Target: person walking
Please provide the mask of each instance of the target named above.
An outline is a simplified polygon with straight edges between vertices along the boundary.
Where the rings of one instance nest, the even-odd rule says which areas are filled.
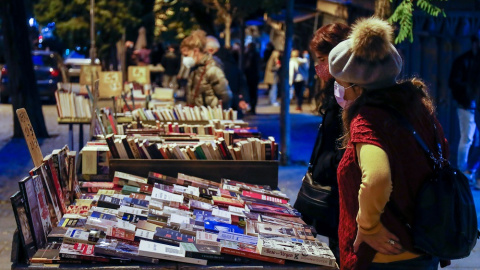
[[[480,91],[480,47],[479,34],[471,37],[472,46],[471,50],[461,55],[454,60],[449,79],[449,85],[451,89],[453,98],[457,103],[457,111],[460,129],[460,138],[457,155],[457,168],[464,173],[476,189],[480,189],[480,179],[477,180],[475,185],[475,176],[473,171],[469,168],[468,163],[469,152],[473,142],[474,135],[476,128],[475,112],[479,109],[478,102]]]
[[[259,72],[260,62],[260,57],[257,51],[256,52],[256,47],[255,43],[248,43],[247,48],[244,59],[245,59],[244,64],[244,73],[246,77],[247,85],[249,91],[249,95],[251,108],[250,113],[252,114],[256,114],[256,108],[258,97]]]
[[[322,118],[311,159],[307,173],[311,175],[312,183],[304,183],[297,197],[294,207],[302,213],[302,218],[308,224],[314,226],[318,234],[328,236],[329,242],[329,246],[336,258],[339,265],[340,263],[338,239],[339,201],[338,196],[337,171],[338,165],[343,155],[344,149],[339,149],[338,140],[343,134],[341,116],[341,108],[337,103],[335,99],[333,86],[335,81],[329,72],[328,65],[328,54],[336,45],[347,38],[350,28],[346,25],[338,23],[324,25],[317,30],[310,43],[310,48],[312,52],[316,57],[318,63],[315,67],[317,76],[325,82],[325,86],[321,91],[321,105],[318,110]],[[326,189],[330,189],[330,199],[324,201],[327,205],[321,207],[307,196],[305,196],[303,188],[308,188],[308,185],[317,186],[321,186]],[[304,182],[309,179],[304,178]]]
[[[289,83],[291,88],[293,86],[297,102],[296,111],[302,112],[303,96],[305,90],[306,82],[308,79],[308,59],[303,58],[299,57],[299,50],[293,50],[291,54],[289,65]]]
[[[277,101],[278,84],[279,78],[278,73],[280,69],[281,65],[280,56],[280,51],[274,50],[271,54],[266,64],[265,72],[264,81],[268,86],[269,101],[271,105],[275,106],[279,106],[279,103]]]
[[[188,80],[186,97],[187,105],[194,106],[210,106],[214,107],[220,104],[218,100],[222,100],[223,108],[230,108],[232,94],[224,73],[209,54],[205,51],[206,43],[206,34],[203,30],[198,30],[193,32],[181,42],[181,49],[184,56],[182,61],[186,68],[191,69]]]
[[[414,223],[415,198],[420,188],[433,173],[433,167],[429,158],[410,132],[387,107],[401,115],[408,121],[423,139],[429,149],[435,149],[437,137],[442,148],[448,151],[448,144],[444,136],[442,127],[435,115],[435,108],[424,83],[416,79],[396,82],[402,68],[402,61],[401,57],[391,42],[394,29],[385,21],[373,17],[357,21],[353,26],[350,37],[333,48],[329,55],[329,71],[335,79],[334,88],[335,99],[343,109],[342,116],[345,133],[341,140],[345,151],[337,171],[340,207],[339,238],[340,256],[342,269],[438,269],[439,259],[414,249],[412,236],[406,225],[386,202],[392,202],[409,223]],[[442,157],[448,160],[449,156],[448,152]]]

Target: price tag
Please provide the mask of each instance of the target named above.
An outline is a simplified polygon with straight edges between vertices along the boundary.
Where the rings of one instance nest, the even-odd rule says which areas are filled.
[[[41,166],[43,162],[43,156],[39,144],[32,126],[27,113],[25,109],[21,108],[22,109],[17,109],[16,113],[19,121],[30,153],[35,167]]]
[[[150,71],[148,67],[149,66],[129,66],[128,69],[128,81],[131,82],[136,82],[142,84],[149,84],[150,82]]]

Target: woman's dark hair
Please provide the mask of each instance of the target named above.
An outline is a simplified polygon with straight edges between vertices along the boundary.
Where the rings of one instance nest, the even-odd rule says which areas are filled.
[[[340,139],[344,148],[346,147],[350,139],[350,126],[351,122],[363,106],[388,105],[403,115],[412,123],[414,119],[418,119],[420,115],[434,115],[435,113],[433,102],[427,91],[426,85],[420,80],[416,78],[398,83],[391,87],[382,89],[370,90],[363,90],[362,94],[357,98],[353,104],[342,112],[344,134]]]
[[[348,35],[350,31],[350,27],[344,24],[338,23],[331,23],[323,26],[316,31],[310,43],[310,48],[313,53],[322,53],[320,54],[328,55],[333,48],[339,43],[347,39]],[[316,98],[321,105],[319,108],[319,113],[323,115],[326,110],[332,106],[336,106],[336,101],[334,97],[333,88],[334,78],[325,83],[324,87],[319,92]]]
[[[340,23],[334,23],[328,24],[323,26],[316,31],[310,43],[310,49],[314,52],[318,52],[323,54],[328,55],[331,50],[339,43],[345,40],[350,32],[350,27],[344,24]]]

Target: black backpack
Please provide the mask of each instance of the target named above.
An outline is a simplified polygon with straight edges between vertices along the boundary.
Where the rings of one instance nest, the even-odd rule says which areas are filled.
[[[477,219],[475,206],[468,179],[462,172],[451,166],[448,160],[444,159],[436,125],[434,124],[438,158],[433,153],[408,121],[397,111],[392,108],[387,108],[415,138],[417,142],[433,162],[433,173],[420,189],[417,196],[413,224],[409,224],[393,200],[387,204],[412,234],[415,248],[422,252],[426,253],[444,260],[461,259],[469,256],[479,237],[479,232],[477,226]]]

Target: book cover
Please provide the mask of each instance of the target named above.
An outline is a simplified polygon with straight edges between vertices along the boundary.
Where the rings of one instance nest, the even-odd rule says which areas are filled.
[[[81,243],[91,245],[95,245],[98,241],[99,239],[103,238],[107,237],[106,236],[105,232],[97,230],[93,230],[85,231],[81,229],[72,228],[68,228],[64,236],[63,243],[72,244]]]
[[[280,258],[274,258],[267,256],[262,255],[257,251],[257,247],[254,245],[246,244],[237,242],[233,242],[221,240],[221,253],[226,254],[248,258],[258,260],[274,263],[281,264],[285,264],[285,260]]]
[[[145,262],[155,264],[159,264],[159,259],[142,256],[138,255],[138,246],[133,245],[114,239],[101,239],[95,246],[94,253],[103,256],[118,257],[130,259],[134,261]]]
[[[44,232],[47,234],[50,232],[53,226],[52,222],[53,207],[49,207],[44,191],[42,181],[40,177],[36,175],[31,177],[33,181],[39,208],[41,220],[44,228]],[[54,223],[56,221],[54,220],[53,220]]]
[[[221,231],[237,233],[244,234],[244,231],[237,226],[212,220],[205,220],[204,223],[205,230],[208,231],[212,232],[217,233]]]
[[[217,205],[226,207],[231,206],[240,207],[244,207],[244,205],[241,201],[229,198],[221,197],[217,196],[213,196],[212,198],[215,205]]]
[[[61,243],[63,242],[63,238],[68,228],[62,227],[54,227],[47,237],[47,242],[50,243],[56,242],[57,243]]]
[[[242,195],[248,197],[257,199],[265,201],[268,201],[280,204],[284,204],[288,203],[288,200],[277,197],[267,195],[254,192],[250,191],[243,190],[242,193]]]
[[[296,210],[292,208],[288,208],[277,206],[264,204],[254,203],[249,203],[251,204],[247,204],[248,209],[253,212],[266,213],[270,213],[278,215],[291,216],[301,217],[301,214]]]
[[[31,170],[30,173],[33,177],[33,175],[37,176],[37,180],[41,183],[38,184],[41,184],[40,188],[43,193],[45,201],[47,205],[50,216],[50,221],[51,219],[52,226],[56,226],[58,222],[62,216],[55,193],[50,191],[49,179],[47,179],[47,176],[42,163],[42,165]],[[52,186],[53,189],[53,183]]]
[[[80,243],[70,244],[63,243],[60,248],[59,254],[61,258],[71,259],[75,259],[87,261],[91,261],[107,263],[115,261],[107,257],[100,256],[96,256],[94,253],[95,246],[87,244]],[[129,260],[123,260],[125,262]]]
[[[26,209],[25,208],[25,202],[23,197],[20,191],[18,191],[10,198],[16,222],[20,237],[22,247],[26,255],[30,258],[34,255],[37,249],[35,243],[33,233],[30,224]]]
[[[213,205],[208,203],[195,200],[194,199],[190,199],[189,204],[190,209],[197,209],[207,211],[212,211],[213,209]]]
[[[60,221],[57,226],[59,227],[72,228],[80,228],[85,226],[86,224],[87,219],[85,218],[67,218],[63,217]]]
[[[257,229],[258,233],[262,236],[268,237],[269,236],[284,236],[294,238],[298,238],[297,230],[295,228],[291,227],[266,223],[257,222]]]
[[[171,229],[161,228],[157,228],[155,233],[154,236],[154,240],[161,241],[166,241],[163,243],[168,244],[172,244],[179,247],[179,243],[182,242],[191,243],[195,243],[195,237],[190,235],[183,234],[178,231],[173,230]]]
[[[177,184],[177,178],[172,177],[168,176],[158,173],[153,172],[149,172],[148,179],[148,183],[153,185],[156,183],[167,185],[170,185]]]
[[[258,241],[258,237],[249,236],[249,235],[235,233],[229,232],[220,231],[218,234],[218,240],[225,240],[233,242],[238,242],[246,244],[255,245],[257,245]]]
[[[121,200],[120,199],[104,195],[101,195],[97,203],[98,207],[102,207],[107,208],[116,209],[120,208],[121,204]]]
[[[55,188],[55,192],[58,199],[60,209],[63,214],[66,212],[66,208],[65,195],[63,191],[60,183],[57,169],[55,168],[52,155],[49,155],[44,158],[45,167],[46,167],[47,174],[51,176],[51,181],[52,179]]]
[[[214,246],[220,246],[220,244],[217,240],[217,234],[210,233],[201,231],[197,231],[196,234],[196,239],[195,243],[199,245]]]
[[[259,253],[266,256],[302,262],[319,265],[323,265],[333,267],[335,266],[335,257],[326,244],[315,241],[302,240],[293,238],[282,238],[259,238],[258,249]]]
[[[37,249],[43,248],[45,246],[47,233],[46,233],[41,220],[40,211],[37,198],[33,180],[32,177],[26,177],[19,182],[20,191],[22,192],[22,195],[25,200],[25,208],[27,213],[27,217],[31,216],[29,220],[32,229]]]
[[[181,250],[181,248],[153,242],[144,240],[141,240],[139,247],[139,255],[161,259],[165,260],[169,260],[181,262],[202,265],[207,265],[207,260],[185,257],[185,252]]]

